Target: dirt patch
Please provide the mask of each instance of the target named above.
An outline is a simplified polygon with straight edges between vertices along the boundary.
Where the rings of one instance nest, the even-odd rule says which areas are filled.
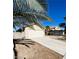
[[[32,45],[28,44],[29,47],[25,46],[26,45],[16,44],[16,48],[15,48],[17,52],[17,59],[62,59],[62,56],[51,50],[43,46],[42,45],[35,42],[34,45]]]

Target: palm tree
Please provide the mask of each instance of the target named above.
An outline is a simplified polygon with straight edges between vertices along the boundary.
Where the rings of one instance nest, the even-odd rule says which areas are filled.
[[[41,27],[42,28],[44,27],[40,24],[42,23],[39,23],[39,20],[51,20],[46,14],[46,12],[44,8],[43,8],[41,4],[39,4],[37,0],[13,0],[13,17],[15,21],[15,23],[14,22],[15,26],[12,27],[16,28],[14,27],[18,25],[15,24],[16,22],[16,19],[17,21],[16,16],[19,20],[19,18],[22,18],[22,22],[20,21],[18,21],[18,23],[24,26],[21,27],[24,27],[25,24],[27,26],[33,23],[34,23]],[[45,0],[43,0],[43,1],[44,1]],[[24,20],[25,19],[27,20]]]

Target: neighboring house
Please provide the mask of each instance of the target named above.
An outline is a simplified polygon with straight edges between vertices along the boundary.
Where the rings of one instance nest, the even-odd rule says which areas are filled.
[[[62,29],[59,27],[50,27],[50,30],[48,31],[48,35],[56,35],[60,36],[64,35],[64,30],[60,30]]]
[[[61,30],[50,30],[49,33],[49,35],[56,35],[60,36],[64,35],[63,32],[65,31]]]

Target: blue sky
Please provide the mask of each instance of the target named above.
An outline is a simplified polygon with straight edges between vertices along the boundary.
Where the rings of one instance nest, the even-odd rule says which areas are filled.
[[[48,2],[48,16],[54,20],[54,22],[50,22],[46,21],[42,24],[45,26],[49,25],[50,26],[58,26],[58,24],[64,22],[64,21],[63,17],[66,16],[66,0],[47,0]]]

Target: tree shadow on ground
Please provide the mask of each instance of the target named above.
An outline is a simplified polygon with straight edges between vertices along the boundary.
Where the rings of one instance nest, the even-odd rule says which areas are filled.
[[[14,55],[15,59],[19,59],[17,57],[17,53],[18,53],[16,49],[15,48],[16,48],[16,44],[23,45],[29,48],[30,48],[30,45],[34,45],[35,42],[30,39],[13,39],[13,41],[14,47],[13,46]],[[24,57],[24,59],[25,59],[25,58]]]

